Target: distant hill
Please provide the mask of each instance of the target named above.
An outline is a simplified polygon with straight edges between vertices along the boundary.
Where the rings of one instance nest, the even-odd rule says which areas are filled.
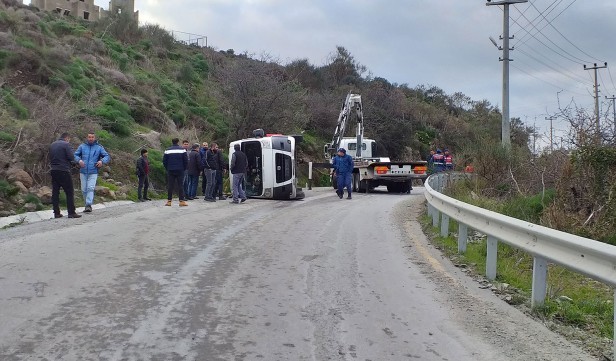
[[[257,58],[249,54],[237,54],[231,49],[223,51],[179,43],[159,25],[138,26],[129,14],[120,14],[94,23],[41,11],[13,0],[0,0],[0,215],[22,210],[29,203],[39,206],[40,186],[49,185],[47,162],[47,147],[63,130],[72,133],[75,147],[88,131],[93,130],[112,155],[113,160],[106,185],[114,189],[120,197],[135,197],[132,192],[134,160],[142,147],[150,147],[154,170],[153,181],[160,189],[164,182],[161,151],[174,135],[192,142],[217,141],[222,144],[250,135],[253,129],[260,128],[279,133],[304,133],[305,141],[302,147],[302,160],[320,159],[323,144],[332,136],[342,101],[350,90],[363,95],[367,134],[380,142],[386,152],[394,159],[425,158],[432,147],[447,146],[455,151],[480,138],[500,137],[500,113],[486,101],[474,101],[459,93],[449,96],[437,87],[399,85],[371,75],[344,47],[337,47],[325,65],[317,66],[300,59],[285,65],[266,57]],[[27,172],[32,181],[24,187],[15,187],[15,173]],[[525,145],[528,135],[521,123],[514,123],[519,130],[516,141]]]

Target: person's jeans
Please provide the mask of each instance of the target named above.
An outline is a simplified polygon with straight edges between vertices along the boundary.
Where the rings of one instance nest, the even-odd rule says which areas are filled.
[[[98,174],[97,173],[93,174],[86,174],[80,173],[81,188],[86,206],[92,206],[94,199],[94,192],[96,185]]]
[[[209,199],[214,199],[215,197],[216,174],[216,170],[212,169],[205,169],[205,172],[207,180],[206,190],[205,197]]]
[[[337,192],[340,195],[344,194],[344,189],[346,186],[348,194],[350,197],[352,193],[352,173],[338,173],[337,176],[338,189]]]
[[[215,195],[217,195],[220,197],[224,196],[223,195],[223,172],[221,171],[217,171],[216,176],[216,186]]]
[[[148,198],[147,197],[147,195],[149,187],[149,179],[148,175],[138,176],[139,185],[138,183],[138,198],[139,200]]]
[[[183,190],[185,195],[187,196],[190,192],[190,183],[189,176],[187,172],[184,172],[183,179]]]
[[[54,214],[56,215],[60,214],[59,201],[59,196],[60,188],[62,188],[66,194],[67,204],[67,209],[69,214],[75,214],[76,212],[74,200],[74,190],[73,181],[70,172],[57,170],[51,170],[52,186],[52,202]]]
[[[202,188],[201,186],[203,196],[206,196],[206,194],[207,179],[206,175],[205,170],[203,170],[202,173]]]
[[[232,189],[233,201],[245,200],[247,198],[245,193],[244,186],[244,180],[245,174],[241,173],[242,174],[233,174],[232,177]]]
[[[168,200],[172,200],[174,188],[177,187],[178,191],[179,200],[181,201],[185,200],[185,196],[183,184],[185,172],[181,170],[174,171],[168,171],[167,176],[167,182]]]
[[[189,198],[194,198],[197,196],[197,192],[199,181],[199,175],[188,175],[188,179],[189,185],[188,187],[189,191],[187,194],[188,199]]]

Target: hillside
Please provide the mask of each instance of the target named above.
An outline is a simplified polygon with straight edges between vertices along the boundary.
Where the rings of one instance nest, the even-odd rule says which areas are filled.
[[[248,54],[237,54],[231,49],[223,51],[178,43],[170,34],[158,25],[137,26],[127,14],[91,23],[40,11],[12,0],[0,0],[0,216],[41,206],[39,198],[46,202],[48,195],[38,189],[48,184],[47,147],[63,130],[72,133],[75,148],[88,131],[94,131],[113,159],[105,184],[121,197],[133,197],[134,161],[142,147],[151,148],[154,187],[160,189],[164,183],[161,151],[175,136],[195,142],[216,141],[222,144],[250,135],[253,129],[263,128],[271,132],[305,134],[301,160],[321,159],[322,145],[331,137],[342,101],[349,90],[363,95],[367,134],[380,142],[386,152],[394,159],[425,158],[432,147],[446,146],[461,154],[466,147],[483,139],[498,139],[500,135],[500,113],[486,101],[474,101],[463,94],[446,95],[439,87],[399,85],[371,75],[344,47],[337,47],[325,65],[315,66],[303,58],[284,65],[268,57],[256,58]],[[517,119],[514,123],[514,142],[525,146],[529,132]]]

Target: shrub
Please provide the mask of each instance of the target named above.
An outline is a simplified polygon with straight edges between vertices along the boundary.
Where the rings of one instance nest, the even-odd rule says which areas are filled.
[[[0,179],[0,196],[3,198],[10,198],[18,194],[19,193],[19,189],[7,181],[3,179]]]
[[[151,45],[152,44],[155,46],[162,47],[167,49],[171,49],[175,46],[176,42],[173,36],[166,30],[158,25],[146,24],[141,29],[145,38],[149,40]]]
[[[32,49],[36,49],[38,48],[36,44],[31,40],[26,38],[20,37],[18,37],[15,39],[17,44],[25,48]]]
[[[43,209],[43,206],[41,201],[36,195],[32,194],[27,194],[24,198],[25,203],[31,203],[36,205],[36,210],[39,211]]]
[[[13,55],[11,52],[6,50],[0,49],[0,70],[7,68],[10,62],[10,60]]]
[[[182,83],[185,84],[190,84],[198,82],[199,79],[197,73],[191,64],[183,64],[180,68],[180,69],[177,76],[177,80]]]
[[[14,97],[13,92],[7,89],[1,89],[0,94],[2,96],[2,100],[6,105],[12,109],[14,114],[20,119],[26,119],[29,117],[29,113],[28,109],[24,107],[19,100]]]
[[[97,74],[93,66],[90,64],[80,59],[77,59],[63,69],[63,75],[61,79],[67,82],[71,87],[71,96],[75,99],[81,99],[86,94],[100,87],[100,83],[96,81]]]
[[[160,150],[150,149],[148,152],[148,158],[150,162],[150,180],[154,183],[156,187],[161,188],[166,184],[166,171],[162,162],[163,158],[163,154]]]
[[[197,54],[193,60],[193,66],[196,71],[203,76],[207,76],[209,72],[209,66],[203,54]]]
[[[17,138],[13,135],[3,131],[0,131],[0,143],[11,143],[15,141],[16,139]]]
[[[131,111],[129,105],[109,95],[106,95],[103,100],[103,104],[96,108],[93,112],[96,115],[104,119],[103,128],[110,131],[119,136],[129,136],[131,133],[131,126],[134,122],[134,120],[130,114]]]

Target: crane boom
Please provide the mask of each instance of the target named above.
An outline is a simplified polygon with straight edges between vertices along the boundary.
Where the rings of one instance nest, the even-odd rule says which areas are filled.
[[[364,127],[363,116],[363,109],[360,95],[349,93],[346,98],[342,106],[335,131],[331,143],[326,146],[326,158],[332,158],[339,148],[343,140],[347,125],[353,111],[354,109],[356,116],[357,126],[356,130],[357,144],[356,159],[361,159],[362,155]]]

